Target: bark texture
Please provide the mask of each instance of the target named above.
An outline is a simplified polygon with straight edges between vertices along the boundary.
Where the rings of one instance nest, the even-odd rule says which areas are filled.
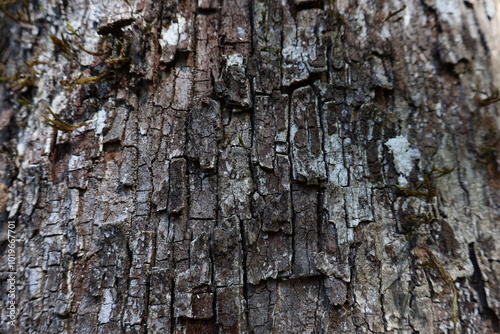
[[[0,43],[4,83],[0,85],[0,207],[2,224],[0,238],[2,304],[8,305],[10,227],[15,224],[16,249],[16,321],[10,322],[8,310],[2,307],[1,332],[48,333],[454,333],[472,333],[499,333],[500,299],[500,251],[499,247],[500,193],[498,109],[500,5],[498,0],[462,1],[440,0],[383,1],[239,0],[156,1],[150,0],[56,1],[5,3],[0,14]]]

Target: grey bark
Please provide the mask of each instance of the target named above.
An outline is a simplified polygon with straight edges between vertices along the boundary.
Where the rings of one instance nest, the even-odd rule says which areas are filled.
[[[1,332],[24,333],[369,333],[500,333],[499,248],[500,195],[498,85],[500,81],[499,1],[318,1],[230,0],[167,1],[127,0],[51,2],[5,3],[0,14],[0,55],[2,59],[0,94],[0,204]],[[8,307],[11,275],[15,275],[15,317],[12,321]],[[14,267],[8,257],[13,233],[16,241]],[[454,290],[458,301],[455,315]]]

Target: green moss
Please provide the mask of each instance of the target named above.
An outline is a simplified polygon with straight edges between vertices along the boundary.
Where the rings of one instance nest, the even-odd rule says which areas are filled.
[[[389,20],[406,9],[407,6],[405,5],[404,4],[401,8],[393,12],[391,10],[388,15],[384,20],[384,22],[388,21]],[[391,22],[396,22],[402,19],[400,18],[394,20]]]
[[[8,10],[6,6],[9,5],[19,2],[19,0],[14,0],[10,1],[0,1],[0,11],[2,11],[5,15],[14,20],[20,22],[24,23],[33,24],[32,23],[29,10],[29,5],[27,0],[22,0],[22,8],[23,10],[18,9],[14,14],[10,11]]]
[[[40,115],[45,119],[42,123],[47,125],[58,130],[62,131],[66,133],[70,133],[77,129],[78,128],[83,126],[87,123],[85,122],[73,124],[67,122],[63,120],[57,115],[53,112],[51,108],[47,105],[46,108],[51,116],[53,117],[51,119],[49,115],[43,114]]]
[[[269,10],[266,9],[262,10],[260,14],[261,14],[261,18],[258,23],[260,27],[263,27],[267,20],[267,17],[268,11]]]

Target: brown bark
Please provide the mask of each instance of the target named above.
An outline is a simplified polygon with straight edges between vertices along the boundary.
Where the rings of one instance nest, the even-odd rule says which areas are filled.
[[[384,1],[235,0],[161,1],[110,0],[105,3],[90,1],[5,3],[0,14],[0,55],[2,59],[0,94],[0,206],[2,226],[0,237],[2,309],[2,332],[37,333],[368,333],[499,333],[500,304],[498,231],[500,186],[498,111],[499,54],[497,0],[454,2],[434,0],[388,3]],[[8,305],[15,304],[13,321]]]

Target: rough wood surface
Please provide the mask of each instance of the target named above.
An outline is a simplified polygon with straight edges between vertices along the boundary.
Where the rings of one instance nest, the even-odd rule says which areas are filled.
[[[500,4],[499,0],[463,1],[430,0],[420,1],[204,0],[190,1],[116,0],[58,2],[5,2],[0,13],[0,140],[0,247],[1,333],[452,333],[456,324],[458,333],[500,333],[500,250],[498,245],[500,213],[500,139],[498,111]],[[15,299],[10,297],[11,277],[15,277]],[[12,320],[8,307],[12,299],[16,310]],[[15,264],[12,256],[13,232],[15,240]],[[75,131],[61,131],[76,123]]]

